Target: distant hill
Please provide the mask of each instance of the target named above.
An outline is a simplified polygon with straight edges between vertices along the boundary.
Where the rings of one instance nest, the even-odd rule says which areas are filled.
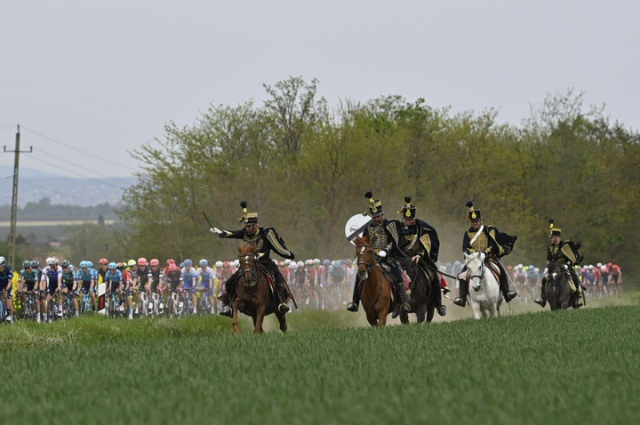
[[[18,203],[21,208],[30,202],[38,202],[44,198],[50,198],[51,204],[64,205],[91,206],[107,203],[114,205],[121,202],[123,191],[137,183],[137,178],[133,177],[111,178],[98,178],[94,179],[82,178],[61,177],[56,175],[38,170],[20,167],[18,191]],[[0,165],[0,206],[11,204],[13,178],[13,166]]]

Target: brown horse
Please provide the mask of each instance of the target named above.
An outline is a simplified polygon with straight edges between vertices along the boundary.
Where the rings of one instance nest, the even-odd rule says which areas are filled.
[[[236,298],[232,304],[232,317],[233,331],[237,333],[240,331],[238,320],[238,312],[242,312],[246,315],[251,316],[253,320],[255,333],[264,333],[262,325],[265,316],[274,313],[279,321],[281,331],[286,333],[287,329],[285,314],[279,312],[277,307],[279,303],[276,295],[272,293],[268,280],[267,273],[257,260],[255,252],[255,246],[250,244],[243,243],[238,245],[239,271],[239,275],[237,283]]]
[[[381,266],[377,263],[368,236],[363,238],[357,237],[355,240],[358,271],[360,282],[361,303],[365,311],[367,320],[371,326],[386,326],[387,316],[391,309],[391,284],[388,279],[384,274]]]

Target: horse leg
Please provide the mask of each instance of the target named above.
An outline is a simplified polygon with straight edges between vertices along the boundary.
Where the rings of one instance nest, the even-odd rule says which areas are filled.
[[[502,303],[502,300],[499,300],[496,305],[496,310],[498,318],[499,317],[501,317],[501,311],[500,311]]]
[[[482,314],[480,310],[480,305],[477,303],[472,301],[471,303],[474,314],[474,318],[475,320],[479,320],[482,318]]]
[[[280,330],[284,333],[286,333],[287,329],[286,317],[285,314],[279,312],[276,309],[275,314],[278,320],[280,326]]]
[[[238,313],[237,298],[232,304],[231,306],[232,310],[232,318],[233,332],[235,333],[239,333],[240,331],[238,317]]]
[[[420,323],[424,322],[426,317],[426,306],[420,306],[416,311],[417,322]]]
[[[262,333],[264,332],[263,327],[263,322],[266,310],[266,306],[264,305],[260,305],[256,310],[256,318],[255,322],[254,333]]]

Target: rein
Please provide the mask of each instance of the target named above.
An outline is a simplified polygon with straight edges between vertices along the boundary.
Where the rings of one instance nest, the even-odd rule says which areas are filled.
[[[256,253],[245,253],[243,254],[239,254],[238,257],[241,261],[241,264],[246,264],[250,267],[241,270],[241,274],[244,282],[248,287],[253,287],[257,281],[257,268]],[[248,262],[251,260],[254,261],[252,265]]]
[[[363,264],[367,266],[367,273],[371,273],[374,267],[377,265],[372,256],[371,261],[371,262],[364,261],[362,258],[365,248],[371,246],[368,244],[359,244],[361,245],[356,245],[356,248],[358,248],[357,258],[358,260],[357,265]]]

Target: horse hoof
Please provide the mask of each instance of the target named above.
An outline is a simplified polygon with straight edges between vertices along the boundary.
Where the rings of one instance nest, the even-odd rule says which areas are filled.
[[[443,305],[442,305],[437,308],[437,310],[439,315],[441,316],[445,316],[446,314],[446,307]]]
[[[358,305],[354,303],[349,303],[346,308],[348,311],[353,312],[357,312],[358,310]]]

